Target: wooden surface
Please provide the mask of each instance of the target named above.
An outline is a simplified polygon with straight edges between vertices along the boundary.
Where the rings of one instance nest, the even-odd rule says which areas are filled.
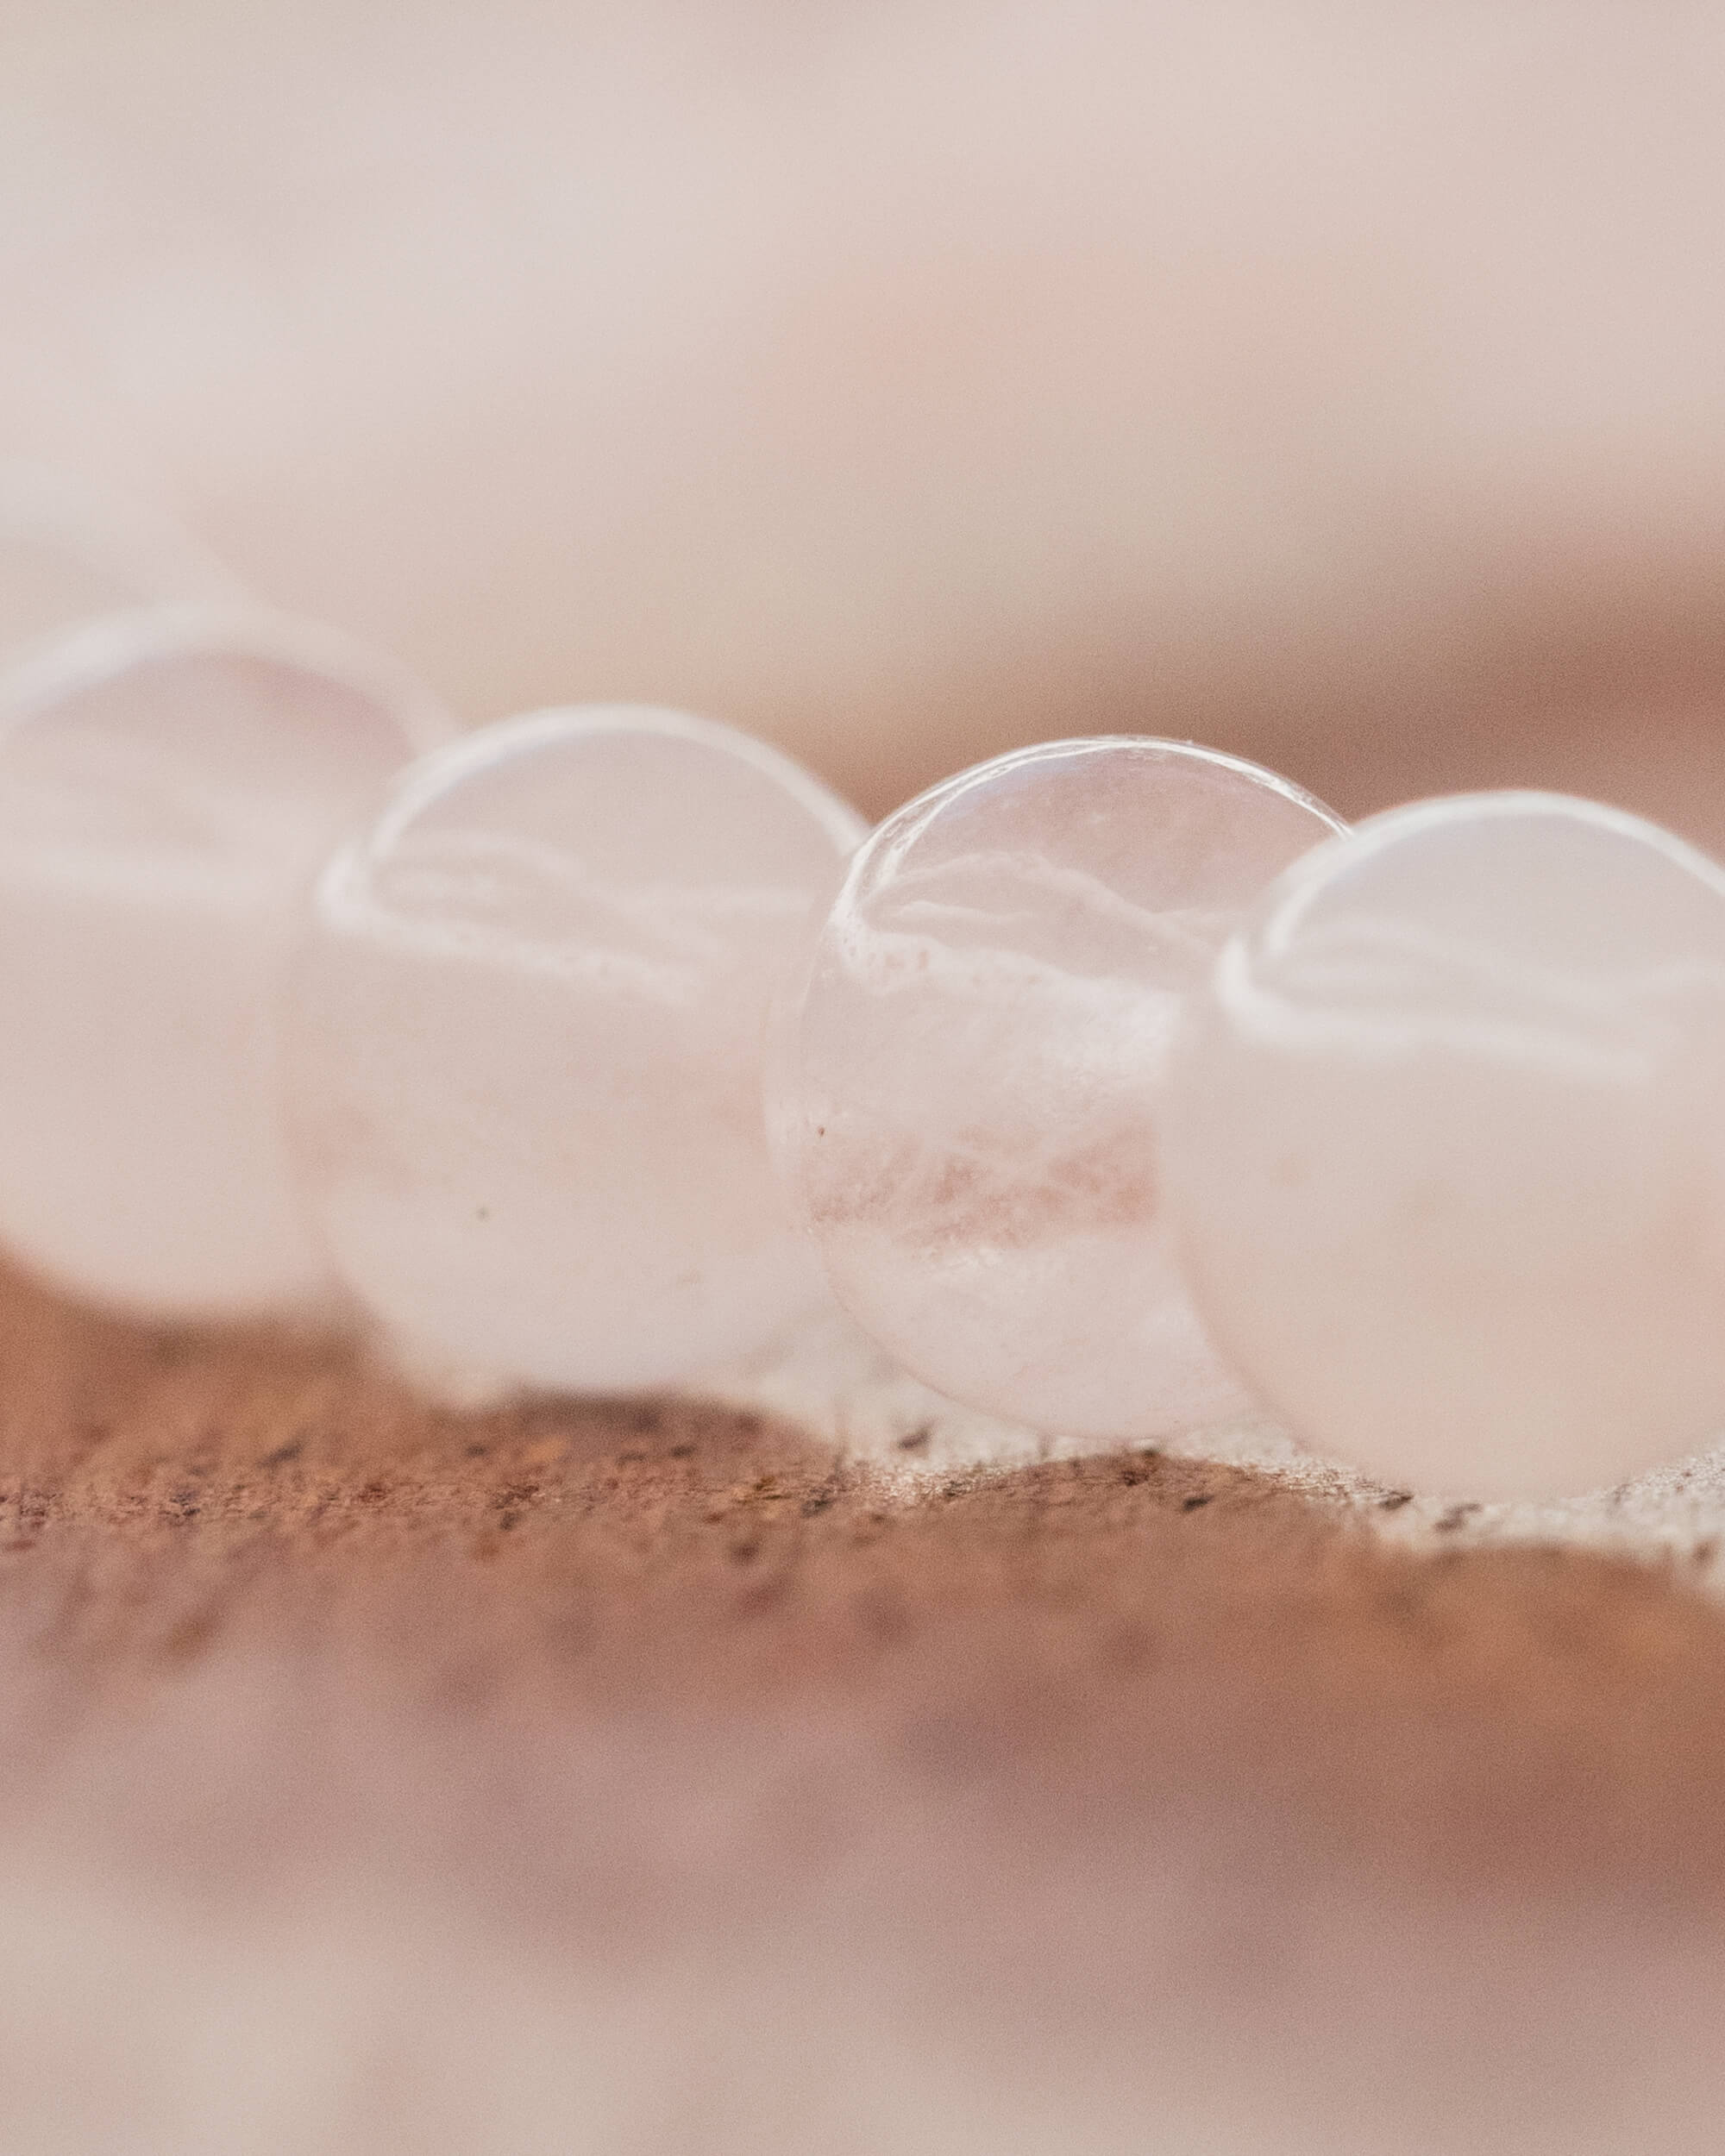
[[[1235,1467],[1144,1453],[929,1475],[915,1496],[782,1424],[693,1403],[551,1403],[470,1416],[426,1409],[338,1350],[283,1339],[159,1336],[84,1314],[11,1279],[0,1293],[0,1670],[4,1670],[0,1915],[47,1957],[16,1952],[0,1986],[0,2115],[11,2147],[199,2147],[236,2105],[258,2147],[718,2149],[1487,2148],[1702,2147],[1719,1996],[1715,1947],[1725,1891],[1725,1622],[1682,1564],[1536,1547],[1396,1549],[1333,1507]],[[213,2064],[210,1996],[267,2000]],[[312,2010],[340,1971],[371,1971],[352,2014]],[[56,2062],[87,2109],[30,2108]],[[277,1997],[296,1952],[326,1975]],[[630,2040],[595,2037],[627,2001]]]

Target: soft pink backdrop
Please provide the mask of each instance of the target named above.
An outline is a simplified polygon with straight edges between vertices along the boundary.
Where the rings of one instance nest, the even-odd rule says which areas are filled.
[[[418,665],[471,716],[596,694],[679,700],[776,736],[878,809],[932,776],[1010,741],[1110,727],[1189,734],[1265,755],[1352,810],[1417,790],[1540,778],[1637,803],[1725,842],[1725,16],[1716,7],[1164,0],[1164,4],[554,4],[316,0],[289,7],[60,0],[0,16],[0,445],[173,507],[268,596],[364,630]]]

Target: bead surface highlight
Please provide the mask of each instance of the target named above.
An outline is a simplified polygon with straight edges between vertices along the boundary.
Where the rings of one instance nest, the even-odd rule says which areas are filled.
[[[110,617],[46,649],[6,679],[0,714],[0,1244],[72,1292],[151,1317],[251,1316],[298,1307],[324,1294],[328,1275],[294,1195],[279,1129],[276,1050],[281,975],[303,887],[336,838],[410,755],[448,732],[449,721],[417,688],[332,638],[266,616],[196,609]]]
[[[1725,870],[1670,835],[1626,813],[1552,795],[1513,794],[1435,801],[1375,818],[1295,867],[1229,942],[1177,1049],[1164,1125],[1163,1174],[1191,1288],[1214,1338],[1307,1441],[1414,1488],[1489,1497],[1582,1492],[1695,1448],[1725,1423]]]
[[[419,1374],[598,1392],[660,1387],[759,1347],[821,1293],[817,1269],[785,1219],[767,1157],[760,1103],[761,1033],[770,994],[815,903],[829,893],[865,828],[852,812],[784,756],[728,729],[672,713],[626,707],[542,713],[492,728],[427,760],[405,778],[374,828],[343,849],[320,881],[294,999],[291,1114],[298,1160],[337,1269]]]
[[[775,1014],[768,1071],[769,1126],[778,1166],[842,1303],[908,1369],[957,1401],[1050,1431],[1101,1438],[1153,1435],[1239,1411],[1245,1400],[1207,1344],[1176,1275],[1157,1187],[1153,1142],[1164,1057],[1184,1000],[1240,912],[1289,861],[1340,827],[1328,811],[1270,773],[1193,745],[1127,737],[1050,743],[1004,756],[939,786],[894,815],[868,841]]]

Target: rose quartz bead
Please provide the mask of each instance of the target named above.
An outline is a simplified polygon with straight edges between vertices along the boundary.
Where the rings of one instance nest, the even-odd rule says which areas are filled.
[[[240,595],[233,579],[190,539],[172,526],[91,498],[71,483],[46,473],[0,467],[0,662],[11,662],[39,641],[104,614],[157,602],[235,603]]]
[[[276,1008],[301,890],[342,830],[414,752],[448,731],[448,722],[419,690],[326,636],[248,613],[160,610],[106,619],[46,649],[9,677],[0,698],[0,1244],[72,1290],[148,1315],[229,1316],[284,1310],[317,1298],[328,1277],[293,1195],[277,1112]]]
[[[1557,796],[1511,794],[1432,802],[1376,818],[1294,868],[1227,944],[1177,1053],[1165,1121],[1164,1181],[1193,1291],[1214,1336],[1258,1389],[1313,1444],[1417,1488],[1490,1495],[1584,1491],[1696,1446],[1725,1426],[1725,871],[1665,832],[1623,813]]]
[[[1188,745],[1132,738],[1061,743],[1005,755],[933,789],[889,819],[864,846],[774,1018],[768,1114],[776,1160],[841,1301],[906,1368],[957,1401],[1054,1432],[1109,1438],[1152,1434],[1237,1411],[1245,1402],[1204,1339],[1173,1270],[1152,1150],[1164,1055],[1183,1002],[1242,908],[1289,862],[1339,827],[1326,809],[1267,771]]]
[[[819,1293],[819,1275],[781,1213],[766,1153],[760,1106],[761,1034],[769,995],[813,904],[829,893],[864,828],[850,810],[785,757],[724,727],[656,710],[605,708],[543,713],[492,728],[427,760],[404,778],[380,821],[341,853],[320,881],[295,996],[292,1118],[302,1175],[337,1268],[408,1363],[429,1377],[604,1391],[657,1387],[759,1347]]]

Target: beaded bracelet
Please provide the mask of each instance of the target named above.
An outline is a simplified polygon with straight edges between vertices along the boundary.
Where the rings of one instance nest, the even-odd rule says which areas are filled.
[[[615,1392],[667,1386],[764,1345],[827,1287],[898,1361],[952,1398],[1063,1434],[1124,1441],[1239,1413],[1250,1388],[1309,1441],[1402,1481],[1488,1494],[1585,1488],[1696,1446],[1725,1419],[1725,871],[1633,816],[1546,794],[1482,795],[1396,810],[1353,829],[1275,774],[1192,744],[1131,738],[1059,743],[1005,755],[935,787],[869,834],[851,811],[785,756],[721,725],[629,706],[546,712],[461,735],[422,691],[342,641],[230,605],[116,615],[42,643],[0,686],[0,965],[13,1019],[0,1044],[0,1244],[66,1288],[153,1318],[367,1317],[398,1361],[526,1386]]]

